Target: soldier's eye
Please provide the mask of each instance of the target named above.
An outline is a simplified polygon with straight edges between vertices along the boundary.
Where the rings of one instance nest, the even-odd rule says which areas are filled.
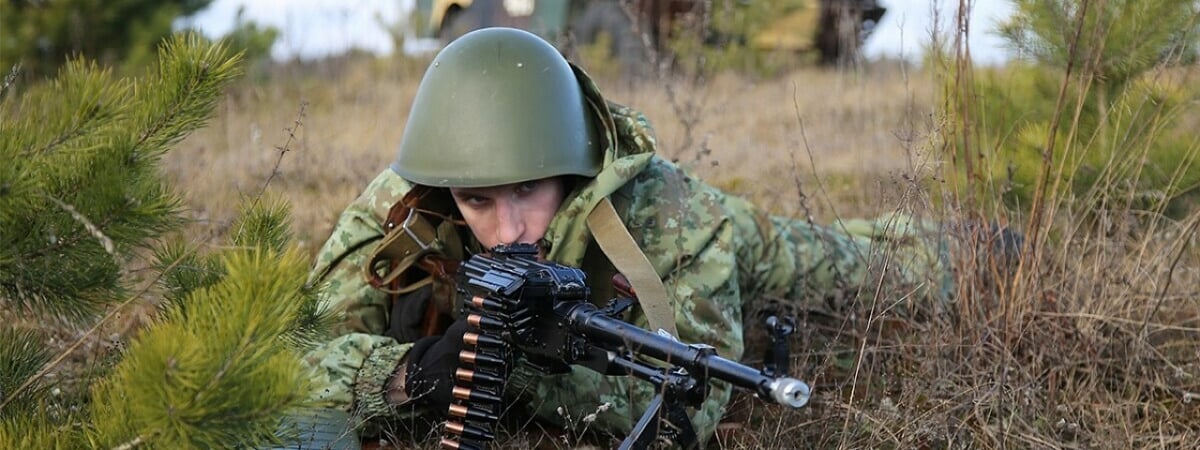
[[[467,192],[458,192],[452,191],[452,194],[457,203],[461,205],[476,208],[486,205],[489,200],[487,197]]]
[[[486,197],[478,196],[466,196],[462,198],[461,197],[461,201],[475,207],[481,206],[487,203],[488,199]]]
[[[530,193],[536,190],[539,185],[539,180],[533,180],[520,183],[517,187],[516,191],[521,194],[525,194]]]

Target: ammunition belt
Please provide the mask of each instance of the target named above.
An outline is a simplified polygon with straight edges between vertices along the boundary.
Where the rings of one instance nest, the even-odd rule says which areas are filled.
[[[461,310],[467,315],[469,327],[463,337],[464,349],[459,356],[459,367],[456,371],[452,402],[447,412],[448,419],[444,426],[441,447],[446,449],[483,450],[495,439],[495,427],[499,417],[504,388],[512,362],[512,352],[507,342],[501,337],[512,316],[509,301],[492,297],[460,296],[462,300]]]

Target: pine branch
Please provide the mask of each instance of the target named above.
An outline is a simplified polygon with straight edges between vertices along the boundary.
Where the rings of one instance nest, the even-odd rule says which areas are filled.
[[[287,251],[292,241],[292,233],[288,224],[291,207],[285,200],[269,195],[265,198],[243,202],[238,218],[231,227],[232,251],[257,248],[272,250],[283,253]],[[185,311],[193,306],[189,297],[192,293],[215,285],[227,275],[222,265],[219,254],[201,257],[193,256],[169,272],[165,278],[163,285],[167,292],[165,305]],[[297,318],[291,325],[285,337],[290,346],[297,349],[303,349],[325,337],[332,326],[332,312],[322,308],[316,288],[303,287]],[[172,261],[190,247],[179,241],[174,241],[160,248],[154,258],[159,261]]]
[[[292,207],[283,199],[272,196],[267,198],[257,197],[251,201],[243,204],[239,217],[231,227],[233,231],[231,241],[235,246],[253,248],[267,248],[281,252],[285,251],[292,238],[292,234],[288,222]]]
[[[59,147],[83,137],[94,136],[106,127],[113,129],[113,122],[120,120],[129,107],[122,99],[127,97],[128,83],[112,80],[110,71],[99,68],[93,61],[73,60],[68,63],[49,87],[37,89],[20,108],[31,116],[21,124],[24,135],[34,139],[47,136],[46,131],[51,131],[50,138],[41,143],[29,142],[19,154],[23,157],[43,157],[54,154]],[[39,133],[33,130],[45,130]]]
[[[147,246],[165,232],[180,225],[179,198],[166,188],[156,167],[156,155],[166,152],[171,144],[207,121],[224,85],[238,73],[238,56],[226,57],[223,46],[208,44],[195,35],[177,37],[162,47],[158,75],[140,83],[110,79],[108,73],[80,60],[67,65],[53,85],[39,85],[16,106],[9,101],[0,126],[0,157],[15,162],[0,168],[0,298],[40,313],[65,314],[75,319],[89,318],[99,306],[120,299],[124,286],[121,256],[136,248]]]
[[[241,53],[226,58],[227,51],[223,45],[208,45],[199,34],[189,33],[175,36],[161,47],[157,77],[151,81],[149,91],[153,93],[165,92],[168,97],[165,104],[159,105],[144,119],[145,123],[133,144],[134,152],[161,153],[172,144],[203,124],[216,104],[217,94],[225,83],[240,75]]]
[[[112,309],[89,329],[77,338],[73,344],[64,350],[53,360],[48,363],[38,372],[29,378],[0,403],[0,412],[4,411],[5,407],[14,399],[57,366],[76,350],[92,335],[100,328],[135,300],[141,298],[154,283],[150,283],[136,294],[131,296]],[[160,272],[157,277],[161,277],[164,272]]]
[[[11,328],[2,328],[0,332],[0,371],[5,377],[0,377],[0,398],[7,404],[15,405],[15,411],[6,411],[0,404],[0,417],[11,417],[27,413],[35,405],[40,389],[36,384],[40,378],[34,375],[51,359],[41,343],[43,338],[39,334],[28,330],[19,330]],[[22,388],[13,384],[21,380],[32,380],[35,386]]]
[[[88,447],[85,442],[81,442],[80,435],[63,429],[61,422],[52,420],[43,409],[28,414],[6,415],[0,422],[0,448],[9,449],[72,449]]]
[[[284,338],[300,310],[303,283],[307,270],[307,260],[296,250],[280,254],[266,249],[234,249],[223,255],[226,276],[214,286],[193,292],[187,301],[170,309],[161,321],[145,331],[132,343],[111,377],[94,391],[93,415],[101,442],[128,443],[132,436],[148,436],[147,430],[157,430],[152,441],[208,448],[223,448],[273,439],[278,419],[288,410],[308,403],[307,375]]]
[[[199,255],[196,248],[180,239],[176,239],[167,242],[156,249],[153,258],[155,262],[154,269],[165,273],[161,284],[165,290],[164,301],[160,305],[161,310],[182,303],[191,292],[214,285],[224,276],[224,270],[217,258],[209,256],[203,257]],[[171,270],[167,270],[176,259],[183,261]]]

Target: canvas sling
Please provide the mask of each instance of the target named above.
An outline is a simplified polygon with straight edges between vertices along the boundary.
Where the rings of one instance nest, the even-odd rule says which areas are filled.
[[[675,321],[675,309],[671,299],[659,275],[627,229],[608,198],[604,198],[587,217],[587,225],[597,243],[618,271],[628,279],[647,319],[651,331],[664,330],[674,337],[678,336]]]

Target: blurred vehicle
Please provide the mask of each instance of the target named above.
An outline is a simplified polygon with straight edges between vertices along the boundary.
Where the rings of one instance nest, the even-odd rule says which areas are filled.
[[[624,67],[645,64],[649,50],[662,54],[668,51],[668,44],[680,30],[701,30],[693,34],[707,46],[736,41],[758,50],[780,51],[801,53],[816,52],[821,63],[834,63],[857,56],[865,40],[887,10],[875,0],[797,0],[763,26],[738,36],[718,31],[712,25],[713,14],[728,12],[725,8],[747,8],[752,0],[499,0],[417,0],[418,36],[436,38],[444,43],[475,29],[493,26],[505,26],[526,29],[558,44],[591,45],[606,34],[610,55]]]

